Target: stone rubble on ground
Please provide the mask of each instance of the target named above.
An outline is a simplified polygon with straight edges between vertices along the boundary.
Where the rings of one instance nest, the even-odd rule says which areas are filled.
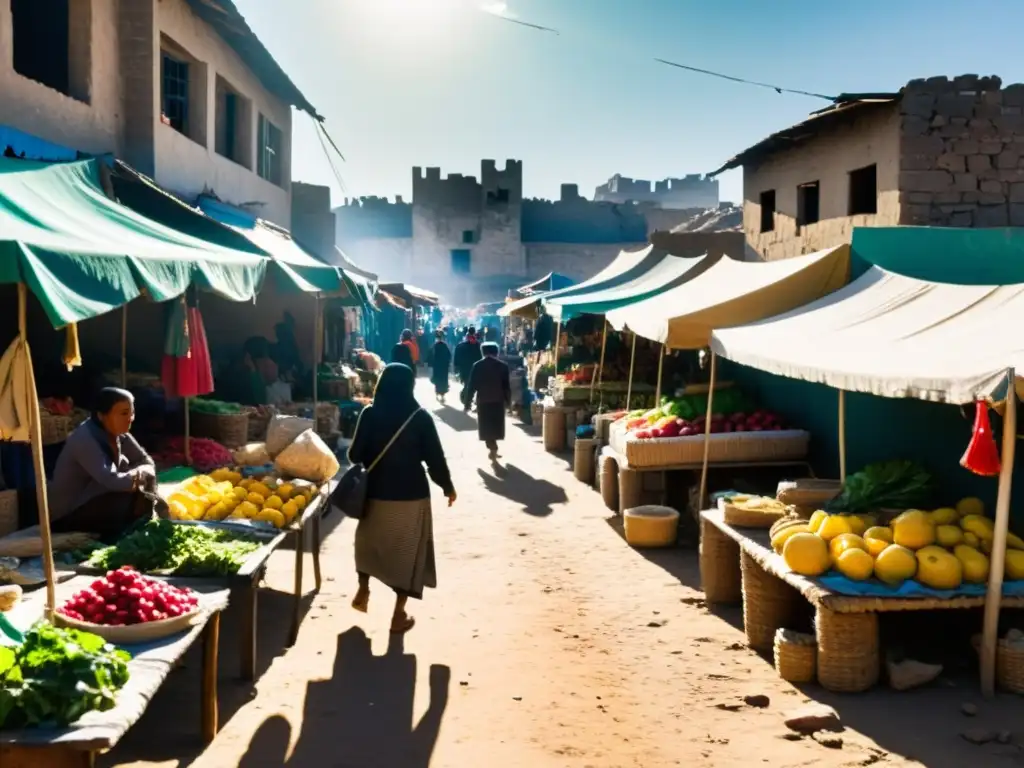
[[[842,729],[842,725],[839,716],[834,709],[822,704],[810,704],[788,715],[785,720],[785,724],[790,730],[807,735],[823,730],[838,731]]]

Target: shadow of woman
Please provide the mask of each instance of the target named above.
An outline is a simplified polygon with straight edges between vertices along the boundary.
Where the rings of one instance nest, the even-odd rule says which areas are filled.
[[[554,505],[565,503],[568,497],[564,489],[546,480],[534,478],[513,465],[493,465],[493,475],[481,469],[477,471],[487,490],[522,506],[522,511],[537,517],[544,517],[552,514]]]
[[[419,722],[413,725],[413,710],[417,671],[416,656],[404,653],[403,636],[392,634],[385,656],[373,656],[369,639],[361,628],[352,628],[339,636],[334,672],[330,679],[309,683],[304,710],[301,733],[290,758],[285,761],[289,736],[273,718],[268,718],[257,732],[246,755],[240,763],[240,768],[275,765],[296,768],[327,765],[345,768],[428,768],[449,696],[450,668],[432,664],[429,675],[430,693],[428,709]]]

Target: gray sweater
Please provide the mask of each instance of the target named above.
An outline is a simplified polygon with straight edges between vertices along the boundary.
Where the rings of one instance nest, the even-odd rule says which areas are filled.
[[[154,466],[154,462],[130,433],[118,437],[119,450],[116,458],[112,452],[107,434],[92,418],[78,427],[69,435],[57,461],[53,479],[49,486],[49,499],[51,518],[58,519],[97,497],[109,492],[130,492],[133,487],[132,470],[144,465]]]

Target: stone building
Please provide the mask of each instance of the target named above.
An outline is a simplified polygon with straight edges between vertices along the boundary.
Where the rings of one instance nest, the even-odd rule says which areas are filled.
[[[370,197],[350,200],[336,209],[337,243],[352,260],[385,277],[409,282],[440,293],[449,302],[462,305],[502,299],[509,289],[553,271],[578,279],[588,277],[607,265],[623,249],[633,249],[647,242],[650,232],[668,230],[694,212],[652,205],[590,201],[580,195],[576,184],[562,184],[559,201],[523,198],[523,163],[509,159],[501,170],[493,160],[482,160],[480,178],[453,173],[442,179],[440,168],[413,168],[413,201]]]
[[[744,228],[750,246],[765,259],[786,258],[850,241],[855,226],[923,225],[965,227],[1024,226],[1024,84],[1003,87],[999,78],[965,75],[951,79],[943,77],[913,80],[897,93],[846,95],[801,123],[774,134],[735,156],[713,174],[743,166]]]
[[[53,160],[112,153],[190,202],[204,191],[287,228],[290,222],[291,146],[292,107],[316,113],[248,27],[231,0],[0,0],[0,148],[27,157]]]
[[[698,174],[689,174],[682,178],[669,178],[655,182],[652,189],[651,181],[624,177],[617,173],[605,183],[595,188],[594,201],[625,203],[629,202],[648,203],[660,208],[677,209],[716,208],[719,204],[719,183],[716,179]]]

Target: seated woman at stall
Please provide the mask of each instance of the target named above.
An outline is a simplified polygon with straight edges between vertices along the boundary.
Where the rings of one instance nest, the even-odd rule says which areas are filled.
[[[84,422],[69,435],[58,459],[48,494],[52,531],[57,532],[92,532],[107,542],[113,542],[136,521],[150,518],[161,504],[155,493],[156,477],[154,462],[130,433],[134,415],[134,396],[126,390],[110,387],[98,392],[92,417]]]

